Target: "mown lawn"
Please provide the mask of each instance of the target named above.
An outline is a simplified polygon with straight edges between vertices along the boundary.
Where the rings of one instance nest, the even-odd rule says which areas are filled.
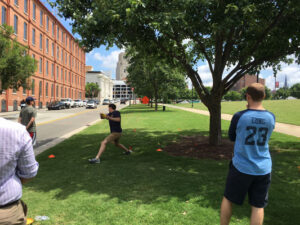
[[[110,145],[103,156],[101,164],[90,165],[87,160],[96,154],[100,141],[109,133],[107,120],[90,127],[37,157],[40,167],[38,175],[33,181],[24,186],[23,200],[29,205],[29,217],[40,215],[50,216],[50,220],[34,224],[103,224],[107,225],[116,224],[124,225],[157,224],[165,225],[170,224],[219,224],[219,209],[223,193],[229,161],[200,160],[182,157],[172,157],[163,152],[157,152],[156,149],[162,148],[182,135],[208,134],[209,117],[174,109],[169,109],[165,112],[156,112],[146,106],[138,105],[122,109],[122,124],[124,131],[122,143],[133,147],[134,153],[130,156],[123,155],[120,150]],[[269,204],[265,212],[265,224],[274,225],[282,225],[297,224],[300,220],[300,172],[297,167],[300,163],[300,139],[276,133],[272,136],[271,145],[273,160],[273,173]],[[249,224],[250,208],[246,201],[243,207],[235,207],[231,224]],[[229,121],[223,121],[222,126],[225,138],[229,124]],[[48,159],[48,154],[54,154],[56,159]]]
[[[264,107],[275,114],[277,123],[278,122],[292,124],[296,125],[300,125],[300,100],[265,100],[263,103]],[[221,106],[222,108],[222,113],[231,114],[233,114],[232,115],[238,111],[240,111],[246,109],[246,106],[247,102],[245,101],[234,101],[230,102],[222,102]],[[207,109],[203,103],[194,103],[194,108],[203,110],[207,110]],[[186,107],[191,108],[191,103],[189,104],[176,104],[176,106]]]

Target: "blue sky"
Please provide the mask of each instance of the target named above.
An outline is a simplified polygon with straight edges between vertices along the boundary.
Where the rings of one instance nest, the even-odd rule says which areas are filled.
[[[118,59],[118,54],[124,50],[114,47],[108,50],[107,51],[104,45],[99,48],[95,48],[92,52],[86,54],[86,65],[93,66],[94,71],[102,71],[111,76],[112,79],[115,79],[116,67]],[[288,77],[288,81],[289,87],[296,83],[300,83],[300,69],[298,64],[294,63],[290,65],[282,64],[282,71],[279,71],[276,78],[282,88],[284,84],[285,76],[286,74]],[[212,80],[210,72],[208,66],[206,62],[198,62],[198,72],[206,86],[211,86]],[[271,69],[267,69],[260,72],[260,78],[266,78],[266,84],[270,89],[274,89],[275,80]],[[60,21],[65,27],[67,29],[72,33],[72,29],[68,22],[63,18],[57,17]],[[41,0],[50,10],[54,14],[54,10],[50,7],[46,0]]]

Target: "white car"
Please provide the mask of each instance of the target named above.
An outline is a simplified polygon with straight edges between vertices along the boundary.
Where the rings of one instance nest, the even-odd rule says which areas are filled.
[[[72,107],[74,103],[72,99],[68,98],[63,98],[62,97],[61,102],[65,104],[66,108],[71,108]]]
[[[108,99],[104,99],[102,103],[102,105],[109,105],[110,104],[110,100]]]
[[[86,107],[87,105],[87,100],[83,100],[83,107]]]
[[[95,101],[91,100],[89,100],[86,105],[87,110],[89,108],[93,108],[93,109],[97,108],[97,105]]]
[[[83,105],[83,101],[80,99],[76,99],[74,102],[75,107],[82,107]]]

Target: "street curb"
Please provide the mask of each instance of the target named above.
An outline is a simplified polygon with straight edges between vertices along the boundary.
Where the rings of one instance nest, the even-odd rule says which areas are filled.
[[[58,144],[69,138],[74,135],[82,131],[90,126],[91,126],[101,121],[102,121],[102,119],[98,119],[94,121],[89,123],[84,126],[81,127],[66,134],[59,138],[57,138],[54,140],[43,145],[38,147],[39,148],[34,149],[35,156],[36,156],[47,150],[52,147],[53,147]]]

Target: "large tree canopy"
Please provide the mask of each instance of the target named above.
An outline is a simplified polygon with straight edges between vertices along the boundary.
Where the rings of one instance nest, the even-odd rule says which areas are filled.
[[[192,82],[203,103],[207,106],[210,113],[210,144],[219,144],[221,140],[221,99],[242,76],[246,73],[256,72],[265,67],[273,67],[275,71],[280,68],[279,63],[289,61],[287,57],[293,53],[299,60],[300,32],[300,5],[298,0],[171,0],[166,1],[156,0],[99,0],[95,1],[87,0],[76,1],[72,0],[56,0],[54,4],[64,17],[72,19],[73,31],[82,35],[81,43],[89,50],[102,45],[111,46],[116,45],[121,47],[130,45],[146,53],[158,52],[161,56],[185,70]],[[202,60],[207,62],[212,76],[213,84],[211,92],[205,87],[201,76],[197,71],[196,64]]]
[[[13,30],[10,26],[3,25],[0,29],[0,93],[8,88],[13,88],[17,89],[22,86],[24,88],[30,88],[30,83],[28,79],[36,71],[37,65],[36,61],[28,55],[26,48],[22,46],[14,39],[12,39]]]
[[[97,97],[101,89],[99,87],[98,83],[92,83],[94,82],[86,84],[85,89],[85,96],[91,98]]]

